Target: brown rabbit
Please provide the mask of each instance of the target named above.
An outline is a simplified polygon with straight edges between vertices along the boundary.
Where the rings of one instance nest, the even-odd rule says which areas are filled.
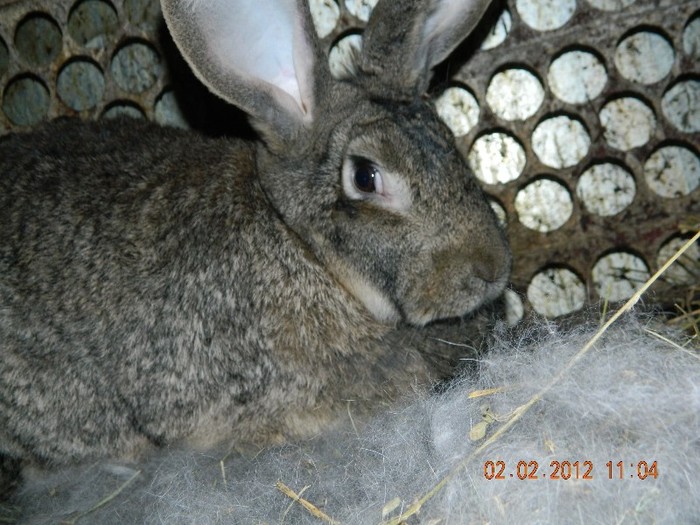
[[[431,340],[431,321],[469,316],[501,293],[509,276],[510,256],[505,237],[449,131],[423,96],[433,66],[444,59],[476,23],[487,2],[466,0],[380,1],[369,23],[352,78],[334,80],[318,48],[305,0],[163,0],[163,11],[171,33],[196,74],[212,91],[248,112],[261,141],[206,139],[196,134],[133,121],[91,124],[60,120],[31,133],[11,136],[0,142],[0,457],[4,463],[58,464],[94,456],[134,454],[144,443],[164,444],[183,439],[205,444],[225,439],[262,442],[309,434],[350,406],[359,411],[444,375],[455,356]]]

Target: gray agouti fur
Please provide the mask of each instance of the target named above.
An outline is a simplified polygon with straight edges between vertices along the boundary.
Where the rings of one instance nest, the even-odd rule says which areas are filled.
[[[316,42],[305,1],[163,0],[163,10],[172,35],[196,74],[216,93],[247,111],[261,141],[204,138],[196,134],[135,121],[80,123],[74,120],[56,121],[33,132],[6,137],[0,141],[0,455],[4,461],[49,466],[91,457],[136,455],[143,445],[185,441],[204,445],[227,439],[257,444],[310,434],[349,409],[361,411],[447,374],[456,354],[433,340],[435,320],[461,317],[477,332],[483,329],[477,309],[501,294],[509,275],[510,257],[504,235],[450,133],[422,96],[432,67],[447,56],[476,22],[486,3],[461,0],[380,1],[368,25],[354,75],[342,81],[332,79]],[[274,38],[255,38],[263,20],[275,26]]]

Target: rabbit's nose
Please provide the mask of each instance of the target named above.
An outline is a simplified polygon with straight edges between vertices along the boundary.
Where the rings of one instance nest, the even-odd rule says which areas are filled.
[[[506,280],[510,272],[511,262],[511,257],[508,248],[502,243],[500,239],[494,239],[496,245],[487,247],[472,255],[472,263],[473,271],[476,276],[484,281],[491,283]]]
[[[435,275],[446,281],[470,283],[474,277],[486,283],[504,283],[508,277],[511,265],[511,256],[506,243],[499,237],[490,238],[486,241],[443,250],[433,254],[433,260]]]

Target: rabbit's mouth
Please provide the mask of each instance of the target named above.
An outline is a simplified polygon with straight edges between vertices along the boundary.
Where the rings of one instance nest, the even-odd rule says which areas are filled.
[[[440,291],[435,288],[428,287],[419,292],[409,300],[411,307],[404,309],[404,317],[407,322],[416,326],[424,326],[432,322],[452,318],[459,318],[469,315],[484,305],[489,303],[501,295],[507,284],[507,278],[499,278],[493,281],[487,280],[472,276],[462,285],[453,289]]]

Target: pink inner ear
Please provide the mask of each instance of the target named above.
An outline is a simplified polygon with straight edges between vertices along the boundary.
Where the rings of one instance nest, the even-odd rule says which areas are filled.
[[[206,5],[197,4],[199,28],[207,43],[214,68],[219,69],[223,76],[232,77],[249,82],[253,85],[267,85],[270,92],[280,106],[290,109],[294,106],[296,112],[303,118],[312,104],[310,86],[313,86],[313,49],[303,27],[304,18],[297,10],[297,0],[220,0]],[[229,98],[235,100],[239,94],[233,92]]]
[[[304,106],[304,102],[300,92],[300,87],[297,78],[295,70],[290,67],[280,68],[278,75],[271,80],[272,84],[293,97],[300,109],[302,109],[302,113],[305,113]]]

